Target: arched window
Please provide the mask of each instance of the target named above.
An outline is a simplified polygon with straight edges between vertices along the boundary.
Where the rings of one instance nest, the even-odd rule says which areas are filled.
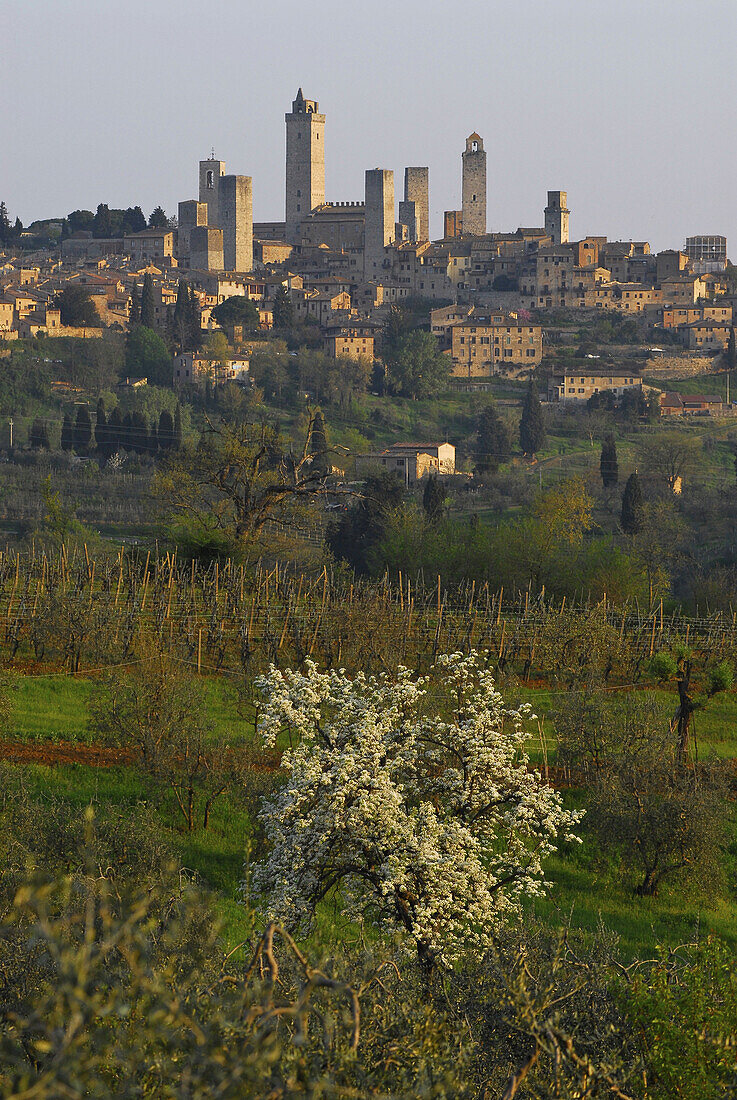
[[[213,170],[208,170],[206,178],[206,185],[208,189],[214,189],[214,174]]]

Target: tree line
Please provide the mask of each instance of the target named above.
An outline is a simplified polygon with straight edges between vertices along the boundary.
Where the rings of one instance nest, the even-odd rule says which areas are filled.
[[[68,412],[64,414],[61,430],[60,446],[63,451],[83,455],[109,456],[121,450],[143,455],[178,450],[182,443],[181,409],[178,403],[173,416],[166,408],[149,422],[141,411],[122,412],[118,405],[107,415],[104,399],[100,397],[97,402],[94,425],[88,406],[80,404],[75,415]],[[30,446],[35,449],[51,450],[48,419],[38,417],[33,420],[29,438]]]

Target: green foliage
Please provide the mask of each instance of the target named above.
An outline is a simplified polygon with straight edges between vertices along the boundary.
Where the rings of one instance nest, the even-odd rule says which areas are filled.
[[[403,495],[403,484],[396,476],[383,471],[366,477],[360,499],[354,503],[340,519],[329,524],[325,536],[327,547],[336,558],[346,561],[359,574],[369,574],[375,565],[375,553],[386,533],[392,513],[401,506]]]
[[[726,691],[730,690],[733,684],[734,674],[731,665],[726,661],[721,661],[709,671],[709,676],[708,691],[710,696]]]
[[[149,217],[148,223],[148,227],[158,229],[158,228],[165,229],[169,228],[169,220],[165,212],[159,204],[153,210]]]
[[[140,314],[140,325],[150,330],[155,329],[155,301],[154,296],[153,281],[150,273],[146,272],[144,276],[141,299]]]
[[[277,288],[272,304],[273,314],[273,325],[276,330],[290,329],[294,322],[294,313],[293,304],[288,290],[285,286],[281,285]]]
[[[89,408],[85,405],[79,405],[74,426],[73,441],[74,450],[80,454],[86,454],[90,446],[93,430]]]
[[[611,433],[606,435],[602,445],[600,463],[600,471],[603,484],[605,488],[611,488],[617,484],[619,475],[617,453],[614,437]]]
[[[392,391],[400,395],[414,399],[431,397],[442,393],[447,389],[450,376],[450,358],[441,351],[436,338],[430,333],[419,330],[413,330],[400,338],[387,363],[389,380]]]
[[[542,448],[545,442],[546,434],[544,416],[534,380],[531,380],[525,395],[519,429],[520,446],[524,455],[533,456]]]
[[[642,529],[644,518],[644,501],[638,476],[635,470],[630,476],[626,484],[622,499],[620,522],[623,531],[628,534],[635,535]]]
[[[509,430],[506,424],[499,415],[493,403],[489,403],[481,410],[476,419],[476,440],[477,448],[474,456],[476,469],[481,474],[490,473],[495,474],[501,465],[508,460],[511,454],[511,442]]]
[[[230,327],[234,325],[239,325],[243,326],[244,335],[251,335],[257,332],[259,328],[259,311],[254,302],[244,296],[232,296],[213,309],[211,316],[220,327]]]
[[[134,378],[144,377],[148,379],[149,384],[161,386],[171,385],[172,375],[172,361],[164,340],[155,332],[142,324],[129,331],[126,341],[125,352],[125,375]]]
[[[99,325],[100,320],[94,305],[87,290],[82,286],[72,284],[65,287],[54,299],[54,303],[60,311],[62,324],[71,327],[78,327]]]
[[[441,518],[445,508],[447,497],[447,489],[445,485],[435,474],[431,474],[426,479],[422,500],[424,512],[431,523],[437,523]]]
[[[675,678],[678,667],[675,658],[669,653],[665,651],[660,651],[654,655],[650,662],[649,667],[650,672],[656,679],[659,683],[664,683]]]
[[[737,979],[733,952],[724,944],[710,937],[700,943],[686,946],[674,952],[660,948],[658,962],[648,971],[638,974],[622,994],[622,1000],[641,1049],[648,1073],[648,1096],[654,1100],[719,1100],[734,1095],[737,1088],[737,1059],[735,1055],[735,1036],[737,1032]]]

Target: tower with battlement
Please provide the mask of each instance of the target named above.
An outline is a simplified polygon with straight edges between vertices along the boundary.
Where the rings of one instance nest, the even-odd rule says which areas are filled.
[[[481,137],[475,131],[466,139],[466,148],[462,155],[462,225],[464,234],[481,235],[486,234],[486,191],[487,187],[486,170],[486,155]]]
[[[305,99],[300,88],[292,105],[292,112],[285,114],[286,130],[286,194],[285,208],[286,240],[292,243],[298,243],[300,221],[325,202],[324,137],[325,133],[325,115],[318,112],[319,102]]]
[[[364,244],[364,277],[366,281],[381,278],[384,267],[384,249],[393,242],[395,231],[394,176],[391,170],[376,168],[365,172],[365,221]]]
[[[570,211],[567,207],[567,191],[548,191],[548,203],[544,212],[546,234],[551,237],[554,244],[561,244],[568,243],[570,239],[569,222]]]

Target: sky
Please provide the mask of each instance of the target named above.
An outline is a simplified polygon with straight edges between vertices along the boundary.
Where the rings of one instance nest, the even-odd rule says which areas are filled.
[[[284,118],[300,85],[326,116],[326,198],[330,201],[362,201],[366,168],[393,168],[398,203],[406,164],[430,166],[431,236],[442,234],[442,210],[460,208],[461,153],[472,130],[482,135],[487,153],[487,220],[489,232],[542,224],[547,190],[567,190],[572,240],[594,233],[614,239],[648,240],[656,250],[683,246],[686,235],[721,232],[737,255],[737,64],[737,0],[289,0],[0,0],[2,108],[0,112],[0,198],[24,223],[103,203],[116,207],[140,205],[147,215],[158,203],[174,214],[179,201],[197,197],[198,162],[214,150],[229,172],[252,176],[255,220],[284,218]]]

